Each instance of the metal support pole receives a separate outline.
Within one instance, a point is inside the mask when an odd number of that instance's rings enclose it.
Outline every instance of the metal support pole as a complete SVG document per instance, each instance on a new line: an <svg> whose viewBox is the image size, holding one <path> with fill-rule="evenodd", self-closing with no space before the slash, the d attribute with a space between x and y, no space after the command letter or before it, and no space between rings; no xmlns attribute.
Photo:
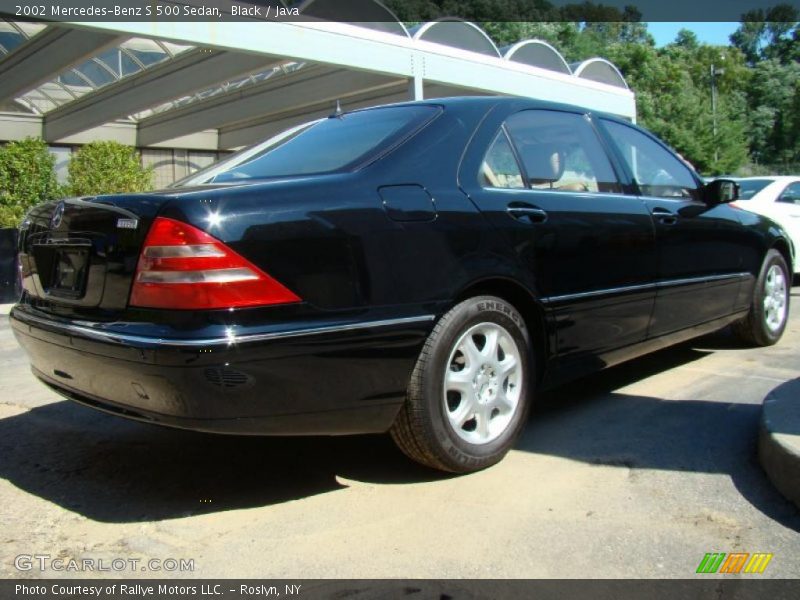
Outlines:
<svg viewBox="0 0 800 600"><path fill-rule="evenodd" d="M719 150L718 152L719 143L717 137L718 132L717 119L718 92L716 82L716 77L725 73L725 68L717 68L713 63L710 68L711 82L712 123L713 129L714 157L715 162L718 162L719 158ZM726 57L722 55L720 57L723 61Z"/></svg>
<svg viewBox="0 0 800 600"><path fill-rule="evenodd" d="M717 129L717 96L715 76L717 72L713 63L710 68L711 82L711 95L712 117L712 129L714 149L714 156L715 164L719 159L718 152Z"/></svg>
<svg viewBox="0 0 800 600"><path fill-rule="evenodd" d="M411 77L409 80L409 95L411 99L416 101L424 99L424 81L425 61L424 57L415 52L411 56Z"/></svg>
<svg viewBox="0 0 800 600"><path fill-rule="evenodd" d="M420 75L415 75L409 79L409 95L412 100L424 100L424 93L423 80Z"/></svg>

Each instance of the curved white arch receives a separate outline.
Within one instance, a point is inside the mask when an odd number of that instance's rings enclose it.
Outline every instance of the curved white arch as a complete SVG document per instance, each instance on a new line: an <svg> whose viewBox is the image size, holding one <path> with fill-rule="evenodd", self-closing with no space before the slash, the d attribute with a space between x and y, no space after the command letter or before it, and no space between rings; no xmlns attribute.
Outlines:
<svg viewBox="0 0 800 600"><path fill-rule="evenodd" d="M497 57L501 57L500 51L485 31L473 23L459 19L449 18L425 23L412 29L413 39L436 43L477 53Z"/></svg>
<svg viewBox="0 0 800 600"><path fill-rule="evenodd" d="M618 68L611 62L603 58L595 57L586 60L576 65L573 65L573 72L576 77L587 79L626 89L630 88Z"/></svg>
<svg viewBox="0 0 800 600"><path fill-rule="evenodd" d="M393 11L377 0L348 0L348 10L360 16L366 20L348 23L361 27L411 38L406 26L397 17ZM341 3L336 0L305 0L299 7L299 12L304 15L324 20L336 21L341 14Z"/></svg>
<svg viewBox="0 0 800 600"><path fill-rule="evenodd" d="M532 39L519 42L505 49L504 59L567 74L572 74L570 67L561 53L554 47L545 41L537 39Z"/></svg>

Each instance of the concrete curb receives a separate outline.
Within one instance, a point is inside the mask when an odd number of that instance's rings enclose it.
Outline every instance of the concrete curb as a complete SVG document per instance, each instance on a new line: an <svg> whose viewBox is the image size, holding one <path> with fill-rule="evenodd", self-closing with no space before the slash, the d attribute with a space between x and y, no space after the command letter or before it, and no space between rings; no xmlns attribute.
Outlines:
<svg viewBox="0 0 800 600"><path fill-rule="evenodd" d="M762 410L758 444L758 454L760 463L771 481L784 496L800 507L800 379L795 379L776 388L765 398Z"/></svg>

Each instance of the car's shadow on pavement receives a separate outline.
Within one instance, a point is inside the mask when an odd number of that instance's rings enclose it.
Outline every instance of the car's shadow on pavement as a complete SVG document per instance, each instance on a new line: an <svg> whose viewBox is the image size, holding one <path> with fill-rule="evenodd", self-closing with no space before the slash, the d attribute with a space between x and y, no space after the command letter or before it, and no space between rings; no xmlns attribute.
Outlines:
<svg viewBox="0 0 800 600"><path fill-rule="evenodd" d="M0 476L19 488L93 520L108 522L134 522L159 520L281 503L346 487L346 479L382 484L398 484L435 480L449 477L414 464L397 451L387 435L344 438L252 438L220 436L168 429L126 421L63 400L0 420ZM616 367L542 395L516 450L636 469L652 469L728 474L744 498L766 515L790 528L800 531L800 519L796 510L775 491L757 464L755 448L760 405L687 400L673 401L614 392L630 383L701 358L716 343L728 347L723 333L691 345L681 345Z"/></svg>
<svg viewBox="0 0 800 600"><path fill-rule="evenodd" d="M235 509L270 505L345 488L337 479L352 465L365 478L392 484L438 478L439 474L407 461L386 436L297 438L236 437L184 431L126 421L64 400L0 420L0 476L17 487L94 520L108 522L133 522L159 520Z"/></svg>

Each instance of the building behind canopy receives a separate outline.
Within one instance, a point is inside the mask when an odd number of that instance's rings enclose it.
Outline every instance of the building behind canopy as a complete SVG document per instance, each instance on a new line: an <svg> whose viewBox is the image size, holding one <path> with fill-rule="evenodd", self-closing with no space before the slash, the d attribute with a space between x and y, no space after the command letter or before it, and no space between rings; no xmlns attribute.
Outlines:
<svg viewBox="0 0 800 600"><path fill-rule="evenodd" d="M60 177L64 177L69 157L76 147L94 140L114 140L139 148L143 163L155 167L156 185L163 186L217 160L224 153L259 141L291 126L329 114L338 101L344 110L408 100L463 95L508 94L579 105L636 120L635 97L617 68L600 57L570 66L556 49L541 40L527 40L501 50L477 25L455 19L425 23L408 30L390 11L374 0L362 0L370 22L342 23L325 20L334 9L334 0L308 0L300 7L307 20L295 22L22 22L0 19L0 143L31 136L44 138L56 156Z"/></svg>

